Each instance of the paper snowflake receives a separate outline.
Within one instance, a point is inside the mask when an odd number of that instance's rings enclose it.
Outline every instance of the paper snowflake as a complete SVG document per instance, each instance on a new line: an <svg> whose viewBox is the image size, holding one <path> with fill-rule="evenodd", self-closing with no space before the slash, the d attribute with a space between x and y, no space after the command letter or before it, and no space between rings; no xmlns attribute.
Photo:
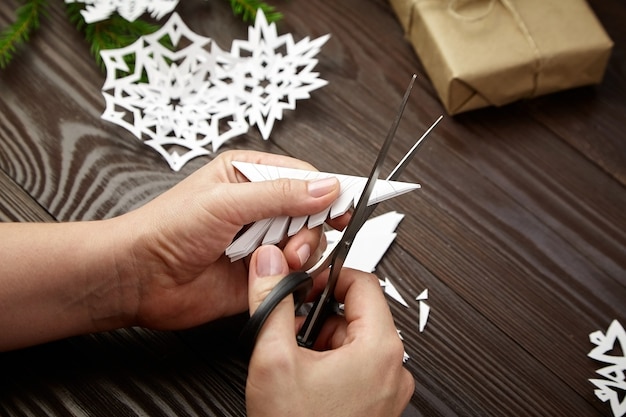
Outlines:
<svg viewBox="0 0 626 417"><path fill-rule="evenodd" d="M275 244L279 242L286 236L293 236L305 225L310 228L322 225L327 218L335 218L347 212L349 208L357 204L367 182L367 178L320 172L240 162L234 161L233 165L252 182L285 178L309 180L332 177L336 177L340 183L340 194L333 204L325 210L317 214L292 218L287 216L265 219L254 223L226 249L226 254L233 261L240 259L250 254L259 246L263 244ZM418 184L394 181L377 180L369 200L368 204L374 204L421 187Z"/></svg>
<svg viewBox="0 0 626 417"><path fill-rule="evenodd" d="M65 0L66 3L85 3L86 7L81 13L86 23L92 23L107 19L115 12L124 18L129 21L133 21L143 14L149 12L153 18L160 19L167 14L174 10L177 5L179 0Z"/></svg>
<svg viewBox="0 0 626 417"><path fill-rule="evenodd" d="M600 330L590 334L590 341L597 346L589 352L588 356L607 365L595 372L600 375L605 379L589 379L597 388L595 391L596 396L603 402L609 402L614 416L619 417L626 415L626 332L620 323L615 319L609 327L605 335Z"/></svg>
<svg viewBox="0 0 626 417"><path fill-rule="evenodd" d="M107 78L102 89L106 104L103 118L126 128L162 155L173 170L178 170L191 159L218 149L226 141L247 132L250 126L257 125L264 139L268 139L275 121L282 119L284 109L294 109L296 100L308 98L310 91L327 84L311 71L317 62L313 57L329 36L310 41L306 38L296 44L291 35L278 36L275 25L269 25L259 9L254 27L249 28L249 39L234 41L231 51L223 51L212 39L195 34L184 23L178 14L174 13L165 25L155 33L144 36L128 47L103 51L101 55L107 71ZM172 43L174 51L164 47L165 39Z"/></svg>
<svg viewBox="0 0 626 417"><path fill-rule="evenodd" d="M318 61L314 57L328 39L329 35L322 36L312 41L307 37L296 43L291 35L278 35L275 24L269 24L261 11L257 16L255 26L248 29L249 40L234 40L231 51L235 57L248 56L235 70L235 76L239 82L237 94L246 108L246 115L251 125L257 125L264 139L269 137L275 121L282 119L283 110L294 110L296 100L310 98L310 92L327 84L326 80L318 79L319 74L312 71Z"/></svg>

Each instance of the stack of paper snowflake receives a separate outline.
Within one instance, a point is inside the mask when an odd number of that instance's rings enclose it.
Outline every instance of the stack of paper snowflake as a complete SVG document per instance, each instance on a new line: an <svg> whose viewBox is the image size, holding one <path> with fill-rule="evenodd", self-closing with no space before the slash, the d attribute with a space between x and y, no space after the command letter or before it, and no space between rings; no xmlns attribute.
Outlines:
<svg viewBox="0 0 626 417"><path fill-rule="evenodd" d="M276 120L282 119L284 110L294 110L296 101L310 97L310 92L327 84L313 70L318 61L314 58L330 35L311 40L307 37L296 43L291 34L278 35L275 24L268 24L263 12L258 10L254 27L249 27L248 40L233 40L230 51L222 50L212 39L198 35L188 28L177 13L173 13L159 31L142 37L128 47L102 51L101 55L106 68L107 76L102 90L107 104L102 118L124 127L162 155L172 169L178 171L192 158L214 152L226 141L247 132L250 126L256 125L263 138L268 139ZM173 0L114 1L84 0L87 5L82 15L88 23L108 18L114 11L131 21L147 11L157 19L172 11L178 2ZM65 0L69 3L81 0Z"/></svg>

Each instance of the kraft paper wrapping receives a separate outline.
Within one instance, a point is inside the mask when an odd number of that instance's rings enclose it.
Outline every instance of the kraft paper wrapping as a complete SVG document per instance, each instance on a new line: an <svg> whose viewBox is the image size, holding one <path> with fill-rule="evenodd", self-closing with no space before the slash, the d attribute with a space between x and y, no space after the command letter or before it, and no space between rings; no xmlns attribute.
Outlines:
<svg viewBox="0 0 626 417"><path fill-rule="evenodd" d="M529 98L575 87L599 83L602 79L613 44L585 0L389 0L449 114L453 114L488 106L500 106L520 99Z"/></svg>

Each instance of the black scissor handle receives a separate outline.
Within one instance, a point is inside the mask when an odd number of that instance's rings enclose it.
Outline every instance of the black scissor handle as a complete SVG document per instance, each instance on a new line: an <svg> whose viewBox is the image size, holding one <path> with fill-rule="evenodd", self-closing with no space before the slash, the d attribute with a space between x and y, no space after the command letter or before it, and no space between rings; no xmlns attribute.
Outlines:
<svg viewBox="0 0 626 417"><path fill-rule="evenodd" d="M305 300L312 287L313 281L312 276L305 272L295 272L289 274L277 284L263 301L252 315L240 333L239 339L242 345L251 355L258 335L266 320L279 303L286 297L293 293L296 308Z"/></svg>
<svg viewBox="0 0 626 417"><path fill-rule="evenodd" d="M331 314L336 314L338 310L338 304L333 297L325 297L321 296L316 300L307 316L303 325L298 333L296 338L299 346L312 349L314 344L317 339L326 320Z"/></svg>

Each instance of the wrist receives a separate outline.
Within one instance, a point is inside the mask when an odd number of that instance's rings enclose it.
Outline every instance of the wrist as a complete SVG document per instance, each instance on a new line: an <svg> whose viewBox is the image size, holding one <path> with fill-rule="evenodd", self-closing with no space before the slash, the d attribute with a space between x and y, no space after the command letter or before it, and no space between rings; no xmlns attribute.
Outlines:
<svg viewBox="0 0 626 417"><path fill-rule="evenodd" d="M91 223L98 237L91 249L93 257L96 261L93 273L86 272L86 303L89 315L94 331L107 331L134 325L139 295L136 263L133 248L134 233L125 220L125 216Z"/></svg>
<svg viewBox="0 0 626 417"><path fill-rule="evenodd" d="M126 272L128 260L126 252L128 231L121 232L122 222L107 221L34 224L28 223L0 224L0 254L4 255L0 269L0 303L10 314L0 315L0 350L8 350L77 335L128 326L132 322L133 308L136 304L137 286L133 284L132 275Z"/></svg>

